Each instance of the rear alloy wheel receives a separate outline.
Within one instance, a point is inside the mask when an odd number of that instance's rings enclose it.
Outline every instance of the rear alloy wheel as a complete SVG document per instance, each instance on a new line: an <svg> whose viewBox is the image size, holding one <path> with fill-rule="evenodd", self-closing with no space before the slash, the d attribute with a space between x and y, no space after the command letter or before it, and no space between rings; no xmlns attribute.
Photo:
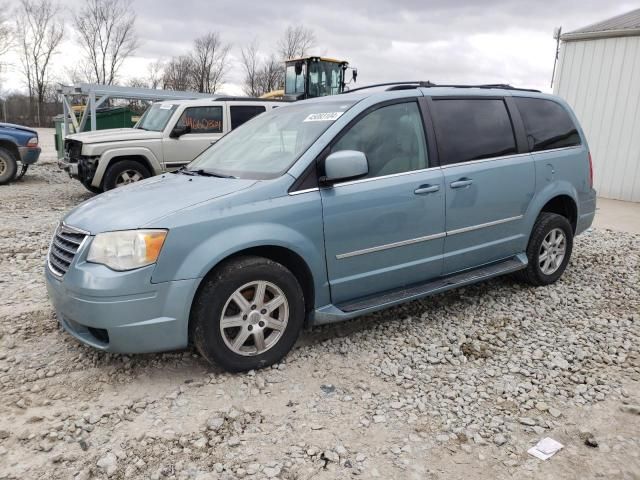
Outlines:
<svg viewBox="0 0 640 480"><path fill-rule="evenodd" d="M6 150L7 149L0 148L0 185L8 183L12 181L16 177L17 169L17 162L12 153Z"/></svg>
<svg viewBox="0 0 640 480"><path fill-rule="evenodd" d="M105 191L124 186L142 180L151 176L149 170L140 162L132 160L122 160L108 167L104 179L103 187Z"/></svg>
<svg viewBox="0 0 640 480"><path fill-rule="evenodd" d="M548 285L557 281L566 268L571 255L573 243L573 230L568 220L563 216L548 212L541 212L532 230L527 249L528 266L517 275L526 282L536 286Z"/></svg>
<svg viewBox="0 0 640 480"><path fill-rule="evenodd" d="M190 321L191 337L196 347L204 358L230 371L243 371L266 367L282 359L293 346L304 323L305 311L303 294L297 279L290 271L280 264L265 258L247 256L231 260L214 271L204 282L193 304Z"/></svg>
<svg viewBox="0 0 640 480"><path fill-rule="evenodd" d="M559 228L553 228L546 236L542 242L538 254L538 264L543 274L547 275L551 275L559 269L563 262L566 252L567 241L564 232Z"/></svg>

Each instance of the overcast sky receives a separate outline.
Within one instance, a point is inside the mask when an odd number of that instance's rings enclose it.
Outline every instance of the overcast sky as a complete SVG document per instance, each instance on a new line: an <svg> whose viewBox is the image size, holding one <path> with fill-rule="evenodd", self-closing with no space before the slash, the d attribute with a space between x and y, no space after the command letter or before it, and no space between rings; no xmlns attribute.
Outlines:
<svg viewBox="0 0 640 480"><path fill-rule="evenodd" d="M243 71L238 60L241 47L256 38L265 54L275 49L279 37L288 25L303 25L312 29L318 39L314 52L348 60L358 71L358 85L395 80L428 80L438 83L503 83L549 90L555 45L552 35L554 27L562 25L564 31L569 31L639 7L640 2L596 0L488 0L481 2L469 0L325 0L312 2L276 0L231 1L225 0L133 0L140 46L134 57L127 60L120 73L122 84L130 77L146 77L148 64L152 61L186 53L195 37L211 31L219 31L224 41L232 45L232 61L225 88L226 93L239 94ZM72 25L68 20L64 45L54 60L53 79L64 80L66 71L76 59ZM5 92L24 88L23 79L15 67L3 73L1 84ZM64 4L69 8L83 0L68 0Z"/></svg>

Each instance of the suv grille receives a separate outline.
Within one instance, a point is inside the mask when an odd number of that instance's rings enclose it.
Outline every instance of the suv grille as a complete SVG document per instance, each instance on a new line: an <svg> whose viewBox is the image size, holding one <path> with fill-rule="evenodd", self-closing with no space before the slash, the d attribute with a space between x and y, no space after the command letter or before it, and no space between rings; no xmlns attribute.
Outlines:
<svg viewBox="0 0 640 480"><path fill-rule="evenodd" d="M57 228L50 247L48 261L49 268L56 276L63 276L68 270L77 252L88 234L80 230L61 224Z"/></svg>

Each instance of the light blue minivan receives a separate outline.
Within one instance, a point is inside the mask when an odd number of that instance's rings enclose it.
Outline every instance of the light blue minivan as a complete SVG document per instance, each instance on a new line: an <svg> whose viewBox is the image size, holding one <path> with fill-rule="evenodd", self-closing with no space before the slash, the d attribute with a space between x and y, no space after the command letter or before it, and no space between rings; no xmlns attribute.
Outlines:
<svg viewBox="0 0 640 480"><path fill-rule="evenodd" d="M341 321L418 298L512 272L535 286L556 282L569 263L574 237L592 225L596 204L589 149L584 135L571 109L558 97L502 85L463 86L399 83L290 104L260 115L223 138L185 168L94 197L68 213L54 234L45 268L48 291L62 326L80 341L108 352L136 353L182 349L192 343L206 359L233 371L261 368L277 362L291 349L303 326Z"/></svg>

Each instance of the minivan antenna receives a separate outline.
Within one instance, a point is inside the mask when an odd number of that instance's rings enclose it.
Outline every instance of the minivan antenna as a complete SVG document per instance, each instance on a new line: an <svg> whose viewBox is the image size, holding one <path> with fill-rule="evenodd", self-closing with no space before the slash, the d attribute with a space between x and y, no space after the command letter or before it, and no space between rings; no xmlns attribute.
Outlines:
<svg viewBox="0 0 640 480"><path fill-rule="evenodd" d="M554 80L556 67L559 56L560 43L560 39L562 31L562 27L560 26L561 27L556 27L554 30L553 37L556 41L556 48L554 62L553 70L550 84L550 88L553 88L553 82Z"/></svg>

